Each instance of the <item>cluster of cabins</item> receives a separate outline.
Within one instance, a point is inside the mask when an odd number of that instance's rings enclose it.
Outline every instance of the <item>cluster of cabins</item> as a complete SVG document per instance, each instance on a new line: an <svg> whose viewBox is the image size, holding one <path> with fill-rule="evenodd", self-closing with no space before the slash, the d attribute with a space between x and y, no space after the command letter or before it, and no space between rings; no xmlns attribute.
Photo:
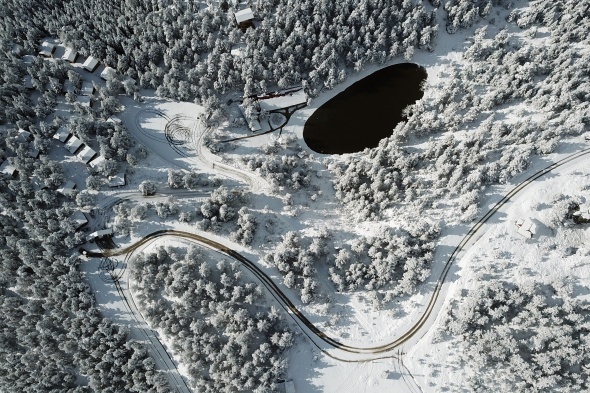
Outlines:
<svg viewBox="0 0 590 393"><path fill-rule="evenodd" d="M97 152L88 146L85 146L79 138L69 132L65 126L61 126L52 137L65 145L63 146L72 154L76 154L79 159L85 164L88 164L94 167L105 159L100 156L97 157Z"/></svg>
<svg viewBox="0 0 590 393"><path fill-rule="evenodd" d="M56 45L48 41L44 41L41 46L39 53L39 55L46 57L54 57L54 53L56 48ZM83 68L90 72L94 72L99 65L99 61L90 55L83 64ZM71 63L75 62L78 56L77 51L71 48L66 48L64 53L60 58Z"/></svg>
<svg viewBox="0 0 590 393"><path fill-rule="evenodd" d="M102 156L97 154L95 150L85 144L76 136L71 134L66 126L60 126L53 136L53 138L61 142L70 154L74 154L85 164L95 168L102 164L106 160ZM86 107L91 107L91 98L94 93L94 84L90 81L83 81L76 101ZM76 182L69 180L56 191L67 197L74 197L76 190ZM45 57L53 57L56 49L56 45L48 41L44 41L38 54ZM76 229L80 229L88 223L88 220L82 211L77 210L70 218L76 223ZM122 172L108 178L110 187L118 187L126 184L126 180L125 173ZM89 56L81 66L86 70L93 73L101 63L96 58ZM87 236L87 240L89 241L113 234L113 228L108 228L93 232ZM73 64L78 57L78 54L73 48L65 48L65 52L60 58ZM110 67L105 67L100 76L103 80L108 80L116 76L116 71ZM69 80L65 81L63 89L64 93L75 92L75 88ZM24 81L25 87L29 88L33 88L31 77L27 76ZM114 115L107 121L120 124L121 120Z"/></svg>
<svg viewBox="0 0 590 393"><path fill-rule="evenodd" d="M94 85L89 81L84 81L80 90L80 93L76 100L81 106L91 108L92 96L94 92ZM56 49L56 45L46 39L41 45L39 55L53 58ZM99 66L101 62L92 56L89 56L82 65L84 69L90 72L94 72ZM71 63L75 63L78 56L76 49L66 47L61 59ZM110 80L116 76L116 70L111 67L105 66L104 70L101 72L100 77L105 80ZM69 80L64 83L63 91L66 93L69 92L74 92L74 87ZM26 88L33 89L32 81L30 76L25 76L23 82Z"/></svg>

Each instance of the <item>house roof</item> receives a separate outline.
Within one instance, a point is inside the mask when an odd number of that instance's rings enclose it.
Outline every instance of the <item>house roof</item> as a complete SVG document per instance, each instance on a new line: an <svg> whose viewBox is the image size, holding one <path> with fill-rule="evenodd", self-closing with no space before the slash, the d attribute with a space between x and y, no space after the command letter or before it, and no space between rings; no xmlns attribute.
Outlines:
<svg viewBox="0 0 590 393"><path fill-rule="evenodd" d="M66 93L69 92L74 92L75 89L74 86L70 80L65 80L62 90L62 91Z"/></svg>
<svg viewBox="0 0 590 393"><path fill-rule="evenodd" d="M81 96L82 95L86 95L88 96L93 94L94 90L94 86L92 82L90 81L84 81L82 84L80 91Z"/></svg>
<svg viewBox="0 0 590 393"><path fill-rule="evenodd" d="M88 163L92 168L95 168L101 164L105 161L104 157L99 155Z"/></svg>
<svg viewBox="0 0 590 393"><path fill-rule="evenodd" d="M63 56L62 55L62 59L67 61L70 62L74 62L77 56L77 52L74 49L70 48L66 48L66 50Z"/></svg>
<svg viewBox="0 0 590 393"><path fill-rule="evenodd" d="M91 97L86 95L81 95L77 96L76 102L80 103L82 106L86 107L90 107L91 105Z"/></svg>
<svg viewBox="0 0 590 393"><path fill-rule="evenodd" d="M70 219L74 221L76 224L76 229L80 228L88 223L88 221L86 217L82 211L76 210L70 217Z"/></svg>
<svg viewBox="0 0 590 393"><path fill-rule="evenodd" d="M101 73L100 76L102 78L105 80L109 80L115 77L116 76L116 72L115 69L112 68L107 66Z"/></svg>
<svg viewBox="0 0 590 393"><path fill-rule="evenodd" d="M107 228L105 229L96 231L92 233L87 236L87 240L91 240L95 238L113 234L113 229L111 228Z"/></svg>
<svg viewBox="0 0 590 393"><path fill-rule="evenodd" d="M121 124L122 122L122 120L118 117L114 115L108 118L110 119L107 119L107 122L110 122L116 124Z"/></svg>
<svg viewBox="0 0 590 393"><path fill-rule="evenodd" d="M29 55L24 55L22 56L22 60L25 64L29 65L33 63L36 57L37 56Z"/></svg>
<svg viewBox="0 0 590 393"><path fill-rule="evenodd" d="M21 142L25 142L30 139L32 134L30 132L20 129L19 128L17 139Z"/></svg>
<svg viewBox="0 0 590 393"><path fill-rule="evenodd" d="M72 154L74 154L77 149L82 145L82 142L76 136L72 136L65 145L65 148Z"/></svg>
<svg viewBox="0 0 590 393"><path fill-rule="evenodd" d="M40 153L39 149L37 149L35 148L33 143L31 142L29 145L29 157L34 158L38 158Z"/></svg>
<svg viewBox="0 0 590 393"><path fill-rule="evenodd" d="M34 87L32 81L32 77L29 75L25 75L25 76L23 79L23 84L26 89L31 89Z"/></svg>
<svg viewBox="0 0 590 393"><path fill-rule="evenodd" d="M57 190L57 192L65 196L71 196L73 193L76 187L76 184L72 181L67 181L65 185Z"/></svg>
<svg viewBox="0 0 590 393"><path fill-rule="evenodd" d="M6 174L7 175L12 176L17 172L16 167L10 164L8 160L7 160L0 164L0 173Z"/></svg>
<svg viewBox="0 0 590 393"><path fill-rule="evenodd" d="M241 23L246 21L251 20L254 18L253 12L252 12L251 8L247 8L234 13L237 23Z"/></svg>
<svg viewBox="0 0 590 393"><path fill-rule="evenodd" d="M40 49L39 54L45 56L50 56L52 55L54 50L55 50L55 45L47 41L44 41L41 46Z"/></svg>
<svg viewBox="0 0 590 393"><path fill-rule="evenodd" d="M124 186L126 182L125 179L125 174L124 172L120 172L112 176L109 176L109 186L111 187Z"/></svg>
<svg viewBox="0 0 590 393"><path fill-rule="evenodd" d="M59 127L55 134L54 133L53 138L58 140L63 143L65 142L70 135L70 133L66 128L65 126L60 126L62 127Z"/></svg>
<svg viewBox="0 0 590 393"><path fill-rule="evenodd" d="M96 151L95 151L91 148L89 146L85 146L77 155L78 158L86 164L96 155Z"/></svg>
<svg viewBox="0 0 590 393"><path fill-rule="evenodd" d="M87 70L91 72L93 72L96 68L98 66L99 62L98 60L91 56L89 56L83 64L83 67Z"/></svg>

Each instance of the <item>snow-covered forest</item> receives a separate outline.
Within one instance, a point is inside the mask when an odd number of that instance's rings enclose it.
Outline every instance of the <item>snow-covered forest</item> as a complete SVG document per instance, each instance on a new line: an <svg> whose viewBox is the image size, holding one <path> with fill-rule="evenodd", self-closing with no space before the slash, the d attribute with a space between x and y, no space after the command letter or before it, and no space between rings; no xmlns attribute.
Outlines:
<svg viewBox="0 0 590 393"><path fill-rule="evenodd" d="M323 199L318 172L330 173L338 208L355 221L388 223L378 235L347 234L349 241L335 246L331 230L271 233L279 215L249 204L250 193L232 189L195 172L168 171L168 188L193 190L204 185L216 187L203 201L182 213L172 201L152 203L158 217L194 223L196 229L223 236L243 245L261 245L263 238L278 240L260 247L259 256L281 275L286 288L295 290L303 304L313 303L323 277L335 292L369 291L383 304L413 293L429 276L437 240L443 227L471 222L480 215L482 197L491 185L504 184L528 168L533 158L555 152L564 139L587 132L590 119L590 72L589 1L420 0L296 0L248 1L255 14L255 28L237 29L233 13L245 5L238 1L130 0L99 0L83 4L75 0L4 0L0 6L0 159L16 171L0 175L0 391L35 391L96 392L169 392L171 388L144 345L129 337L127 329L103 317L81 272L79 248L87 239L71 217L77 209L95 206L95 192L123 167L134 167L148 152L135 144L125 125L108 120L123 108L118 97L124 94L141 104L140 88L154 90L158 97L201 103L205 108L204 120L212 127L228 120L229 98L243 98L300 83L311 100L369 66L411 60L417 52L433 52L439 37L471 31L460 60L439 71L436 84L425 84L424 98L406 110L407 118L375 149L324 161L310 154L289 135L235 160L241 167L268 180L274 194L284 201L291 218L298 216L295 201ZM161 250L136 257L131 265L133 288L152 326L169 338L196 391L273 390L285 373L292 337L279 312L263 303L266 295L258 285L242 278L238 265L225 261L215 263L200 250ZM474 391L495 384L499 374L504 385L529 390L587 388L587 305L548 283L519 284L504 281L470 291L450 314L446 333L461 336L463 359L481 374L471 380ZM57 190L66 182L66 165L47 157L61 127L87 145L93 145L105 162L87 169L85 190L68 199ZM92 84L94 108L75 102L82 88L82 75L65 60L37 56L40 42L50 36L86 56L91 55L117 71L117 76L100 85ZM147 205L122 203L113 208L116 234L127 237L146 216ZM577 200L567 197L554 201L555 224L572 219ZM134 188L146 197L166 186L147 179ZM74 107L68 119L56 113L59 99ZM230 52L236 47L243 48L240 57Z"/></svg>
<svg viewBox="0 0 590 393"><path fill-rule="evenodd" d="M469 390L490 391L513 389L521 391L552 391L557 392L589 390L586 372L590 366L588 351L588 325L590 317L590 304L571 296L571 288L564 287L556 288L551 284L531 281L517 285L507 282L500 281L484 284L479 288L469 291L448 317L446 324L448 333L461 338L461 360L469 369Z"/></svg>
<svg viewBox="0 0 590 393"><path fill-rule="evenodd" d="M200 392L239 391L247 390L266 391L276 388L276 381L284 376L286 361L280 353L293 344L293 334L281 324L282 317L276 308L261 305L264 294L262 286L243 278L241 268L236 262L230 262L222 258L214 259L211 253L195 247L188 249L180 247L166 249L161 246L155 250L137 255L131 262L131 284L150 324L172 340L172 348L179 356L180 362L186 365L193 388Z"/></svg>

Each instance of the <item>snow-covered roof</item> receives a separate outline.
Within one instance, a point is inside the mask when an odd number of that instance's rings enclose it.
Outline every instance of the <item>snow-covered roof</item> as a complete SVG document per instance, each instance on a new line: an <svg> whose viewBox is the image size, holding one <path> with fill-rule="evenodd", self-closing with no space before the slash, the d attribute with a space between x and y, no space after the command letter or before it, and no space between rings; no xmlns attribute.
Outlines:
<svg viewBox="0 0 590 393"><path fill-rule="evenodd" d="M37 56L29 55L23 55L21 59L27 65L29 65L33 63L36 57Z"/></svg>
<svg viewBox="0 0 590 393"><path fill-rule="evenodd" d="M289 92L275 97L265 98L258 100L261 110L265 110L268 111L286 108L297 105L301 104L305 104L307 101L307 97L305 93L301 87L299 90Z"/></svg>
<svg viewBox="0 0 590 393"><path fill-rule="evenodd" d="M124 186L126 183L125 178L125 174L124 172L120 172L112 176L109 176L109 186L111 187L115 187Z"/></svg>
<svg viewBox="0 0 590 393"><path fill-rule="evenodd" d="M34 147L33 143L30 143L29 148L29 157L34 158L36 158L35 159L39 157L40 151Z"/></svg>
<svg viewBox="0 0 590 393"><path fill-rule="evenodd" d="M237 23L240 23L251 20L254 18L253 12L252 12L251 8L247 8L234 13Z"/></svg>
<svg viewBox="0 0 590 393"><path fill-rule="evenodd" d="M524 220L520 219L516 221L516 225L518 229L517 233L526 238L532 238L532 237L536 232L536 224L534 224L528 217Z"/></svg>
<svg viewBox="0 0 590 393"><path fill-rule="evenodd" d="M8 160L7 160L0 164L0 173L5 174L10 176L14 176L17 171L15 166L14 168L14 166L10 164Z"/></svg>
<svg viewBox="0 0 590 393"><path fill-rule="evenodd" d="M32 134L30 132L20 129L19 128L18 133L17 140L21 142L25 142L28 140L30 140Z"/></svg>
<svg viewBox="0 0 590 393"><path fill-rule="evenodd" d="M86 164L96 155L96 151L95 151L91 148L89 146L85 146L77 155L77 156L80 160Z"/></svg>
<svg viewBox="0 0 590 393"><path fill-rule="evenodd" d="M66 48L66 50L62 57L62 60L65 60L69 62L74 62L77 56L77 52L74 49L70 48Z"/></svg>
<svg viewBox="0 0 590 393"><path fill-rule="evenodd" d="M39 53L40 55L50 57L52 56L53 52L55 49L55 45L51 43L48 41L44 41L41 46Z"/></svg>
<svg viewBox="0 0 590 393"><path fill-rule="evenodd" d="M84 81L82 84L80 91L80 94L83 95L89 96L93 94L94 90L94 86L92 82L90 81Z"/></svg>
<svg viewBox="0 0 590 393"><path fill-rule="evenodd" d="M108 118L110 119L107 119L107 122L110 122L116 124L121 124L122 122L122 120L118 117L114 115Z"/></svg>
<svg viewBox="0 0 590 393"><path fill-rule="evenodd" d="M91 56L89 56L83 64L83 67L87 70L91 72L93 72L96 68L98 66L99 62L98 60Z"/></svg>
<svg viewBox="0 0 590 393"><path fill-rule="evenodd" d="M70 196L73 194L76 187L76 184L72 181L67 181L65 185L57 190L57 192L65 196Z"/></svg>
<svg viewBox="0 0 590 393"><path fill-rule="evenodd" d="M82 211L76 210L70 217L76 224L76 229L78 229L88 223L88 221L86 217Z"/></svg>
<svg viewBox="0 0 590 393"><path fill-rule="evenodd" d="M87 240L92 240L96 238L104 236L113 234L113 232L112 228L107 228L105 229L96 231L92 233L87 236Z"/></svg>
<svg viewBox="0 0 590 393"><path fill-rule="evenodd" d="M104 157L99 155L88 163L92 168L96 168L97 167L105 161Z"/></svg>
<svg viewBox="0 0 590 393"><path fill-rule="evenodd" d="M70 80L65 80L62 90L65 93L70 92L74 92L75 89L74 86Z"/></svg>
<svg viewBox="0 0 590 393"><path fill-rule="evenodd" d="M239 103L238 107L243 116L246 120L251 131L257 131L261 130L261 128L260 124L257 120L251 119L250 120L246 114L244 106L240 104Z"/></svg>
<svg viewBox="0 0 590 393"><path fill-rule="evenodd" d="M26 75L23 79L23 84L26 89L31 89L34 87L32 82L32 78L30 75Z"/></svg>
<svg viewBox="0 0 590 393"><path fill-rule="evenodd" d="M74 154L77 149L82 145L82 142L76 136L72 136L65 145L65 148L72 154Z"/></svg>
<svg viewBox="0 0 590 393"><path fill-rule="evenodd" d="M100 77L105 80L109 80L115 77L116 75L116 70L108 66L101 72Z"/></svg>
<svg viewBox="0 0 590 393"><path fill-rule="evenodd" d="M78 96L77 97L76 102L80 103L82 106L86 107L90 107L91 105L91 97L89 96L84 95L80 95Z"/></svg>
<svg viewBox="0 0 590 393"><path fill-rule="evenodd" d="M60 126L62 127L59 127L55 134L54 133L53 138L58 140L63 143L65 142L70 135L70 133L65 126Z"/></svg>

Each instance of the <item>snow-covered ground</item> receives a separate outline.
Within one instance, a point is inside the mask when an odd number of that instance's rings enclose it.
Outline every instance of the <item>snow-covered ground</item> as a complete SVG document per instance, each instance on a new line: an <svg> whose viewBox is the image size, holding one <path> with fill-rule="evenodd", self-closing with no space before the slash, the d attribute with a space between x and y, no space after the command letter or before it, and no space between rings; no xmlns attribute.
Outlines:
<svg viewBox="0 0 590 393"><path fill-rule="evenodd" d="M554 203L561 195L579 197L587 203L590 199L590 162L586 159L580 159L541 178L527 187L516 199L499 212L494 224L457 262L457 267L441 312L429 332L407 355L409 366L424 391L460 391L464 383L466 369L458 362L458 338L451 338L445 341L440 340L443 321L452 300L461 298L461 290L475 288L485 281L502 280L518 283L534 279L539 281L572 285L573 295L586 298L590 297L590 265L588 261L590 234L587 225L576 225L569 227L557 227L552 222ZM515 221L528 218L536 224L537 230L532 239L527 239L518 234Z"/></svg>

